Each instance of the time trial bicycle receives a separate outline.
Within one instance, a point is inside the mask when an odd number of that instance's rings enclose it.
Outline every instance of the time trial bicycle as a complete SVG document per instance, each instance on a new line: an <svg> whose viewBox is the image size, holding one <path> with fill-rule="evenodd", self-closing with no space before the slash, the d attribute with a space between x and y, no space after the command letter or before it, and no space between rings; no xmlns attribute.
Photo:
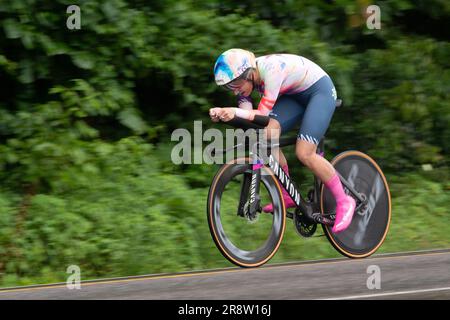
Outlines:
<svg viewBox="0 0 450 320"><path fill-rule="evenodd" d="M344 187L345 192L356 200L355 212L350 226L342 232L335 234L331 231L335 217L335 200L331 193L318 178L314 176L314 182L305 199L301 195L295 182L284 171L270 152L273 147L282 148L296 143L298 137L282 138L275 143L266 141L267 153L262 155L260 146L265 143L259 140L248 146L250 151L248 156L238 157L222 165L212 180L207 200L207 218L211 235L218 249L231 262L242 267L258 267L270 260L279 248L285 231L286 218L292 219L296 230L302 237L311 237L317 229L317 225L321 225L325 235L333 247L343 255L352 258L364 258L370 256L381 246L387 235L391 219L391 197L387 181L381 169L373 159L362 152L353 150L343 152L334 157L331 162L338 174ZM236 128L247 129L255 129L259 135L269 122L269 117L257 116L253 121L236 118L225 123ZM297 206L287 211L283 201L281 187L283 186ZM262 204L273 203L273 213L262 212ZM317 153L324 157L324 137L317 146ZM216 154L238 148L235 144L230 150L215 150ZM337 108L343 103L339 98L336 103Z"/></svg>

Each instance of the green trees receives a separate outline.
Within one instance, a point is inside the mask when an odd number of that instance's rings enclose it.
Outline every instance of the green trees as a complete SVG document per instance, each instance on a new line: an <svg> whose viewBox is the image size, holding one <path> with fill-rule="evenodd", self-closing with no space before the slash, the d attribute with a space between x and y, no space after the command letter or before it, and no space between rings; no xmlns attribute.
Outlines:
<svg viewBox="0 0 450 320"><path fill-rule="evenodd" d="M429 174L429 180L448 179L448 164L450 116L448 83L450 79L448 29L444 24L450 16L448 1L380 1L382 30L368 30L365 25L367 1L189 1L162 1L112 0L107 2L77 1L81 11L81 30L69 30L66 26L66 1L21 0L0 3L0 281L9 284L44 279L50 281L63 280L66 264L79 264L86 276L119 275L217 266L223 260L215 252L203 219L207 185L214 166L175 166L170 163L170 134L174 128L191 128L194 119L208 121L207 110L212 106L226 106L235 104L234 97L214 86L212 67L217 55L231 47L244 47L260 55L276 52L288 52L303 55L319 63L332 77L346 107L337 111L327 137L332 153L352 148L369 152L389 174L407 175L419 170L421 164L432 164L440 174ZM282 257L299 257L288 246Z"/></svg>

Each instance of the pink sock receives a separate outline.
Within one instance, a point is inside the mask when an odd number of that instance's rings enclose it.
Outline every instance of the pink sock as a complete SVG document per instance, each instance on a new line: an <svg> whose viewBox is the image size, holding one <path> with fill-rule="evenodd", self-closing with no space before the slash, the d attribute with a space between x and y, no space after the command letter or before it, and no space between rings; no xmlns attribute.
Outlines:
<svg viewBox="0 0 450 320"><path fill-rule="evenodd" d="M283 171L289 176L288 165L287 164L284 166L282 166Z"/></svg>
<svg viewBox="0 0 450 320"><path fill-rule="evenodd" d="M336 202L338 202L346 197L346 195L343 189L343 187L338 175L335 173L334 175L329 181L325 182L325 186L331 191L335 198Z"/></svg>

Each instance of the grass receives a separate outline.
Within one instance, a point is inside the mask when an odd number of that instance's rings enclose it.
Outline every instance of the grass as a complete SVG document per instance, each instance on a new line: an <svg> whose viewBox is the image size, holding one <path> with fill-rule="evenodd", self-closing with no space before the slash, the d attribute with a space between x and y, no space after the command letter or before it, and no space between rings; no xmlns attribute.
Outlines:
<svg viewBox="0 0 450 320"><path fill-rule="evenodd" d="M62 201L46 196L38 196L25 222L27 239L17 238L14 219L19 198L10 193L0 193L0 227L3 232L0 236L0 267L3 267L0 283L2 287L67 281L66 266L73 264L82 266L83 280L111 277L217 268L233 266L218 251L210 235L206 218L205 207L208 188L188 188L182 184L182 177L158 186L156 191L171 195L150 207L142 201L139 192L143 194L155 189L154 183L145 177L140 177L140 182L129 180L126 184L134 188L122 193L117 191L120 186L111 185L115 199L103 194L104 203L99 201L90 202L81 194L69 193ZM450 193L445 175L437 173L432 176L414 173L405 176L387 175L392 197L392 219L388 235L377 253L386 253L443 248L450 248L450 232L449 215ZM292 221L288 218L284 238L278 251L269 263L276 263L342 257L330 244L319 226L314 237L302 238L296 232ZM251 241L252 236L265 237L256 233L242 235L243 225L230 220L228 225L236 241ZM87 191L94 200L96 191L100 189L100 182ZM302 193L306 193L307 180L301 186ZM70 243L78 243L77 247L72 249ZM235 210L236 201L228 209Z"/></svg>

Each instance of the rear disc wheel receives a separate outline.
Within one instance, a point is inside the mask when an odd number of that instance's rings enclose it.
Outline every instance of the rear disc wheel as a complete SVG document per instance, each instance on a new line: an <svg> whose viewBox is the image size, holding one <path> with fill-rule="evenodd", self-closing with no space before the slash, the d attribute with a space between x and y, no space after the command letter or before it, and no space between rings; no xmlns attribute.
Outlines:
<svg viewBox="0 0 450 320"><path fill-rule="evenodd" d="M322 225L324 232L330 242L337 251L346 256L353 258L363 258L371 255L381 246L388 232L391 218L391 199L388 185L385 176L375 161L365 154L358 151L348 151L340 154L331 161L337 172L352 185L352 186L363 198L367 198L367 204L355 211L352 221L349 227L342 232L335 234L332 231L332 226ZM329 190L322 185L321 190L321 213L324 214L334 212L336 206L334 197ZM345 187L346 193L351 195ZM358 200L356 206L358 209Z"/></svg>

